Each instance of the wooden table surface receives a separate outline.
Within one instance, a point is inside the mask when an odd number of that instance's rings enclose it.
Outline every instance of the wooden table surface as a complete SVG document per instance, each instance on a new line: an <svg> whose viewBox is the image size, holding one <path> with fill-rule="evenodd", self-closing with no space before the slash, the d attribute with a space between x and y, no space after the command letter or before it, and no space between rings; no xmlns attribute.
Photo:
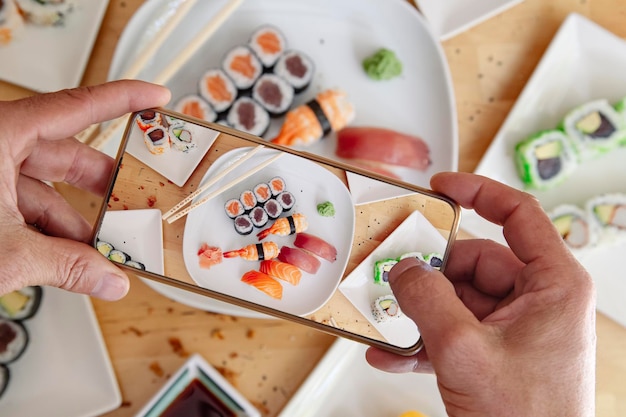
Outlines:
<svg viewBox="0 0 626 417"><path fill-rule="evenodd" d="M252 402L267 416L276 416L335 339L309 328L276 320L251 319L204 312L172 301L155 292L138 280L133 280L129 295L124 300L114 303L92 300L118 379L123 397L122 407L105 415L109 417L132 416L184 362L188 354L198 352L217 368ZM459 171L473 171L514 103L561 23L569 13L576 12L590 18L622 38L626 38L626 3L620 0L527 0L521 4L443 43L451 70L456 97L460 143ZM598 343L597 368L597 416L614 417L626 415L626 385L622 380L626 370L626 329L599 313L597 325ZM142 0L111 0L82 82L87 85L105 81L116 44L127 21L141 4ZM100 203L98 199L65 187L59 188L88 219L93 220ZM0 81L0 99L14 99L33 94L27 90Z"/></svg>

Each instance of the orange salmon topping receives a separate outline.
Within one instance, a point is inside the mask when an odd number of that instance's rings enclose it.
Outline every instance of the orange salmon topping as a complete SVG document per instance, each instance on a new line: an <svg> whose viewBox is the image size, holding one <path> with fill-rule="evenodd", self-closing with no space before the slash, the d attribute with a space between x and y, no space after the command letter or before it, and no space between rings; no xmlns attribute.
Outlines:
<svg viewBox="0 0 626 417"><path fill-rule="evenodd" d="M182 113L187 115L201 119L205 118L204 117L204 113L200 105L201 104L196 101L192 101L185 103L185 104L182 110Z"/></svg>
<svg viewBox="0 0 626 417"><path fill-rule="evenodd" d="M228 90L226 84L222 78L222 77L215 75L207 78L205 81L206 88L213 98L220 101L228 101L232 100L232 94Z"/></svg>
<svg viewBox="0 0 626 417"><path fill-rule="evenodd" d="M245 55L239 55L233 58L230 64L230 67L232 70L241 74L248 78L254 77L255 72L255 68L252 63L252 56L249 54Z"/></svg>
<svg viewBox="0 0 626 417"><path fill-rule="evenodd" d="M265 53L271 54L275 54L281 51L281 44L280 40L275 33L271 32L265 32L257 37L257 43Z"/></svg>

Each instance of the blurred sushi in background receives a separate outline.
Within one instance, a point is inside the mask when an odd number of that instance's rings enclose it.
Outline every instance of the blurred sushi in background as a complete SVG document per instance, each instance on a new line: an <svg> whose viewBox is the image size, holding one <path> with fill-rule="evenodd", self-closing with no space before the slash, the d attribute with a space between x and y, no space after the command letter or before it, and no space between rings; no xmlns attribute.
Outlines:
<svg viewBox="0 0 626 417"><path fill-rule="evenodd" d="M64 24L67 17L75 7L76 0L15 0L25 20L30 23L45 26L58 26Z"/></svg>
<svg viewBox="0 0 626 417"><path fill-rule="evenodd" d="M14 320L25 320L34 316L38 310L41 303L43 291L40 286L29 286L0 296L0 317L2 318Z"/></svg>
<svg viewBox="0 0 626 417"><path fill-rule="evenodd" d="M196 94L189 94L180 98L176 103L174 107L174 111L209 122L215 122L217 118L217 114L206 100Z"/></svg>
<svg viewBox="0 0 626 417"><path fill-rule="evenodd" d="M294 99L294 89L285 79L273 74L264 74L258 79L253 88L252 97L264 107L272 117L276 117L283 116L288 111L292 104Z"/></svg>
<svg viewBox="0 0 626 417"><path fill-rule="evenodd" d="M263 72L263 68L261 62L250 48L246 46L236 46L227 52L222 64L222 68L225 72L233 81L236 87L242 92L246 92L251 88Z"/></svg>
<svg viewBox="0 0 626 417"><path fill-rule="evenodd" d="M287 41L283 33L276 27L269 25L263 25L256 29L253 33L249 42L249 46L254 52L261 62L266 71L272 69L280 56L287 47Z"/></svg>
<svg viewBox="0 0 626 417"><path fill-rule="evenodd" d="M275 65L274 70L275 74L283 78L293 87L296 94L297 94L305 90L311 83L315 71L315 67L312 59L302 52L295 50L288 50L281 55Z"/></svg>
<svg viewBox="0 0 626 417"><path fill-rule="evenodd" d="M0 365L6 365L11 363L18 359L25 351L29 341L29 335L24 325L21 321L16 321L8 319L4 319L0 318Z"/></svg>
<svg viewBox="0 0 626 417"><path fill-rule="evenodd" d="M24 28L24 21L16 5L15 0L0 0L0 45L5 45L10 43L13 39L17 37Z"/></svg>
<svg viewBox="0 0 626 417"><path fill-rule="evenodd" d="M257 102L251 98L243 96L237 99L230 109L227 117L227 121L229 125L236 129L256 136L262 136L268 130L270 123L270 117L268 112Z"/></svg>
<svg viewBox="0 0 626 417"><path fill-rule="evenodd" d="M199 81L199 89L201 97L205 99L210 104L217 114L218 119L227 112L237 98L237 88L229 76L222 69L209 69L204 73Z"/></svg>
<svg viewBox="0 0 626 417"><path fill-rule="evenodd" d="M586 248L590 247L596 243L598 235L596 227L590 223L588 213L577 206L570 204L562 204L549 211L548 215L550 219L565 243L573 252L579 252Z"/></svg>
<svg viewBox="0 0 626 417"><path fill-rule="evenodd" d="M604 239L607 243L611 243L617 239L622 239L626 238L626 194L622 193L609 193L594 197L588 200L586 204L586 210L591 216L594 222L601 228Z"/></svg>

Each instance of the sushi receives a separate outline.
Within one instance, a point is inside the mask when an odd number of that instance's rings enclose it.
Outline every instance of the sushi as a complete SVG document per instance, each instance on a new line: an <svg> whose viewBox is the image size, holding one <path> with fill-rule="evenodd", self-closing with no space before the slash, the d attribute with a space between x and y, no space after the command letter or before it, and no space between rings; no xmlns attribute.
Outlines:
<svg viewBox="0 0 626 417"><path fill-rule="evenodd" d="M286 80L274 74L263 74L253 86L252 94L252 98L262 105L272 117L277 117L282 116L288 111L294 100L294 89Z"/></svg>
<svg viewBox="0 0 626 417"><path fill-rule="evenodd" d="M398 260L394 258L387 258L376 261L374 265L374 283L384 286L389 286L388 277L389 273L391 269L394 265L398 263Z"/></svg>
<svg viewBox="0 0 626 417"><path fill-rule="evenodd" d="M276 27L269 25L263 25L254 31L248 44L259 59L266 70L272 69L279 57L287 47L287 42L283 33Z"/></svg>
<svg viewBox="0 0 626 417"><path fill-rule="evenodd" d="M602 99L589 102L573 109L567 114L561 123L561 127L572 140L578 152L583 160L595 157L606 152L610 151L620 145L626 138L625 124L617 111L611 106L607 100Z"/></svg>
<svg viewBox="0 0 626 417"><path fill-rule="evenodd" d="M0 317L2 318L14 320L25 320L33 317L39 308L42 299L43 289L39 286L30 286L0 296Z"/></svg>
<svg viewBox="0 0 626 417"><path fill-rule="evenodd" d="M316 274L322 264L319 259L310 253L302 249L287 246L283 246L280 250L277 259L281 261L292 265L307 273Z"/></svg>
<svg viewBox="0 0 626 417"><path fill-rule="evenodd" d="M277 200L272 198L273 199L270 199L264 203L263 208L266 212L267 213L269 218L273 220L278 218L283 212L283 208Z"/></svg>
<svg viewBox="0 0 626 417"><path fill-rule="evenodd" d="M64 24L68 15L71 13L75 6L75 0L15 0L25 20L30 23L43 26L58 26Z"/></svg>
<svg viewBox="0 0 626 417"><path fill-rule="evenodd" d="M203 120L210 122L215 122L217 118L217 114L206 100L195 94L190 94L179 99L174 106L174 110L180 113Z"/></svg>
<svg viewBox="0 0 626 417"><path fill-rule="evenodd" d="M268 184L266 183L261 183L257 185L253 188L253 192L255 196L258 203L262 204L269 200L272 196L272 192Z"/></svg>
<svg viewBox="0 0 626 417"><path fill-rule="evenodd" d="M179 125L171 125L168 130L171 147L175 149L184 153L187 153L197 148L197 144L193 142L193 136L191 131Z"/></svg>
<svg viewBox="0 0 626 417"><path fill-rule="evenodd" d="M565 243L571 250L575 252L590 246L595 242L597 235L596 229L589 221L589 216L584 210L577 206L569 204L561 204L547 213L550 219Z"/></svg>
<svg viewBox="0 0 626 417"><path fill-rule="evenodd" d="M142 263L131 259L125 262L124 265L130 267L140 270L145 271L145 265Z"/></svg>
<svg viewBox="0 0 626 417"><path fill-rule="evenodd" d="M269 186L273 196L276 196L282 192L286 190L286 184L283 178L278 176L271 178L268 183Z"/></svg>
<svg viewBox="0 0 626 417"><path fill-rule="evenodd" d="M521 180L528 188L543 189L549 189L563 182L578 167L578 157L567 135L559 130L543 130L518 143L515 148L515 163Z"/></svg>
<svg viewBox="0 0 626 417"><path fill-rule="evenodd" d="M377 298L372 304L372 313L376 321L380 323L384 322L401 317L402 313L396 299L393 295L385 295Z"/></svg>
<svg viewBox="0 0 626 417"><path fill-rule="evenodd" d="M287 113L283 126L277 136L271 140L273 143L286 146L305 145L311 145L333 131L338 131L351 123L355 116L354 106L347 100L347 95L341 90L326 90L318 94L314 99L303 105L297 107Z"/></svg>
<svg viewBox="0 0 626 417"><path fill-rule="evenodd" d="M288 211L295 206L295 198L293 194L291 192L287 191L283 191L276 196L276 200L280 205L282 207L283 211Z"/></svg>
<svg viewBox="0 0 626 417"><path fill-rule="evenodd" d="M103 255L103 256L108 257L110 253L115 248L110 243L103 241L99 240L96 245L97 250Z"/></svg>
<svg viewBox="0 0 626 417"><path fill-rule="evenodd" d="M150 153L156 155L161 155L170 149L170 138L167 130L162 126L158 125L150 128L144 132L144 142Z"/></svg>
<svg viewBox="0 0 626 417"><path fill-rule="evenodd" d="M126 253L120 250L114 249L109 254L108 259L112 261L117 263L124 264L132 258Z"/></svg>
<svg viewBox="0 0 626 417"><path fill-rule="evenodd" d="M24 353L29 341L29 335L24 325L19 321L0 318L0 364L5 365L15 361Z"/></svg>
<svg viewBox="0 0 626 417"><path fill-rule="evenodd" d="M250 190L246 190L241 193L239 200L240 200L245 211L249 211L257 205L257 200L255 194Z"/></svg>
<svg viewBox="0 0 626 417"><path fill-rule="evenodd" d="M443 265L443 258L441 254L437 253L430 253L424 256L424 261L432 267L436 269L440 269Z"/></svg>
<svg viewBox="0 0 626 417"><path fill-rule="evenodd" d="M264 135L268 129L270 124L270 117L268 112L256 101L248 97L240 97L234 103L228 113L227 118L227 123L235 129L260 137Z"/></svg>
<svg viewBox="0 0 626 417"><path fill-rule="evenodd" d="M144 132L156 126L161 125L162 119L161 114L153 110L145 110L136 115L136 122L140 129L144 131Z"/></svg>
<svg viewBox="0 0 626 417"><path fill-rule="evenodd" d="M8 44L20 34L24 28L24 21L16 5L15 0L4 0L0 2L0 45L4 45Z"/></svg>
<svg viewBox="0 0 626 417"><path fill-rule="evenodd" d="M265 238L271 234L281 236L286 236L305 231L308 227L308 222L305 215L298 213L278 219L268 228L263 230L257 234L258 239L261 240Z"/></svg>
<svg viewBox="0 0 626 417"><path fill-rule="evenodd" d="M279 254L279 249L275 242L265 242L261 244L252 244L236 250L228 251L223 253L224 258L232 258L239 257L246 260L253 261L259 261L276 258Z"/></svg>
<svg viewBox="0 0 626 417"><path fill-rule="evenodd" d="M265 260L260 263L260 271L275 278L288 282L293 285L298 285L302 276L302 272L296 266L274 259L271 260Z"/></svg>
<svg viewBox="0 0 626 417"><path fill-rule="evenodd" d="M235 85L228 75L222 69L209 69L200 77L199 86L200 96L208 102L217 114L217 119L226 114L229 109L237 98L237 89Z"/></svg>
<svg viewBox="0 0 626 417"><path fill-rule="evenodd" d="M249 216L253 225L258 228L263 227L268 223L269 219L268 214L264 208L260 206L256 206L250 211Z"/></svg>
<svg viewBox="0 0 626 417"><path fill-rule="evenodd" d="M618 193L611 193L597 196L588 200L586 204L586 210L590 215L594 224L600 228L605 241L610 244L611 241L619 238L620 240L626 237L626 194Z"/></svg>
<svg viewBox="0 0 626 417"><path fill-rule="evenodd" d="M232 219L236 218L236 217L245 213L245 210L243 205L239 199L229 199L225 204L224 208L227 215Z"/></svg>
<svg viewBox="0 0 626 417"><path fill-rule="evenodd" d="M313 78L315 70L315 67L312 59L302 52L294 50L288 50L281 55L275 65L274 69L274 73L283 78L292 86L296 94L300 93L306 89L310 84Z"/></svg>
<svg viewBox="0 0 626 417"><path fill-rule="evenodd" d="M337 258L337 250L333 245L314 235L302 232L303 233L297 233L294 242L294 246L308 251L329 262L335 262Z"/></svg>
<svg viewBox="0 0 626 417"><path fill-rule="evenodd" d="M263 66L252 50L248 46L242 45L233 48L227 52L222 64L222 68L227 75L232 79L235 85L240 92L244 92L249 91L263 72Z"/></svg>
<svg viewBox="0 0 626 417"><path fill-rule="evenodd" d="M238 234L242 235L246 235L250 234L253 230L254 226L250 218L247 214L243 214L234 218L234 227Z"/></svg>
<svg viewBox="0 0 626 417"><path fill-rule="evenodd" d="M282 298L283 289L281 284L277 280L266 274L262 272L252 270L247 272L242 276L241 281L256 288L261 291L273 298L278 299Z"/></svg>

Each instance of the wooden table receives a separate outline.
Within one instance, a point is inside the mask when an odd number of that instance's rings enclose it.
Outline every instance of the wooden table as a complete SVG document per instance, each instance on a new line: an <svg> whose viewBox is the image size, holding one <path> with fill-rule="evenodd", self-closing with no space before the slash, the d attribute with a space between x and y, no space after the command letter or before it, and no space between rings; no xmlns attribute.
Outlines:
<svg viewBox="0 0 626 417"><path fill-rule="evenodd" d="M275 320L248 319L204 312L169 300L135 279L127 298L113 303L92 300L123 393L123 405L106 415L112 417L132 416L185 360L188 353L198 352L224 373L231 382L267 416L275 416L289 399L333 341L332 337L308 328ZM473 171L528 79L559 26L570 12L577 12L590 18L621 37L626 37L626 4L620 0L527 0L521 4L443 43L450 67L455 89L460 139L459 171ZM599 313L597 325L598 343L597 368L597 416L614 417L626 415L626 386L622 380L626 370L626 329ZM82 82L86 85L105 81L116 43L127 21L142 2L138 0L111 1ZM94 220L100 200L61 186L62 191L88 219ZM0 99L12 99L31 95L27 90L0 82Z"/></svg>

